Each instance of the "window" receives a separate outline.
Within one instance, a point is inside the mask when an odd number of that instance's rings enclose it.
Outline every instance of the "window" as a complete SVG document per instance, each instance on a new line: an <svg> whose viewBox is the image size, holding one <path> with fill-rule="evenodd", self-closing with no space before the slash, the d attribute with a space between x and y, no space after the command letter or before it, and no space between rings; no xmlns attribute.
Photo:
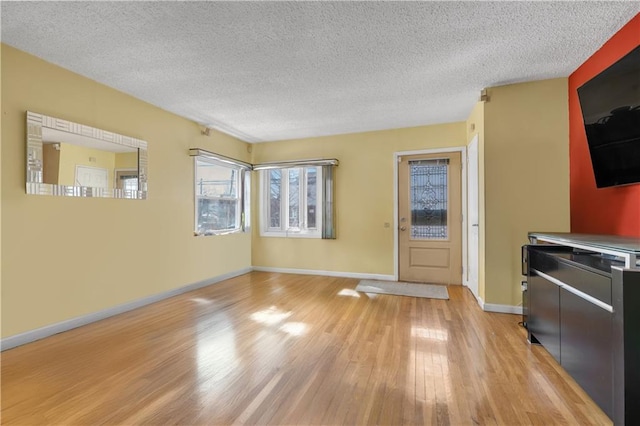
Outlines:
<svg viewBox="0 0 640 426"><path fill-rule="evenodd" d="M298 237L336 239L334 190L335 184L335 170L338 165L338 159L313 159L279 162L264 163L253 165L253 170L261 170L260 225L261 236Z"/></svg>
<svg viewBox="0 0 640 426"><path fill-rule="evenodd" d="M314 238L320 238L322 234L322 201L323 197L322 186L322 167L312 166L313 167L273 168L261 171L263 188L262 195L262 218L261 235L268 236L294 236Z"/></svg>
<svg viewBox="0 0 640 426"><path fill-rule="evenodd" d="M195 200L196 206L195 235L212 235L244 231L248 231L249 213L250 170L241 162L225 161L219 161L226 158L221 156L209 155L195 155ZM201 150L196 150L201 154Z"/></svg>
<svg viewBox="0 0 640 426"><path fill-rule="evenodd" d="M137 169L119 169L115 171L116 179L116 188L121 189L125 191L138 191L138 173Z"/></svg>
<svg viewBox="0 0 640 426"><path fill-rule="evenodd" d="M128 191L133 191L138 190L138 178L136 174L135 176L131 176L121 177L120 184L121 185L123 190Z"/></svg>
<svg viewBox="0 0 640 426"><path fill-rule="evenodd" d="M411 239L434 239L446 240L448 236L448 197L449 189L448 180L449 158L441 159L410 160L408 164L410 176L411 233Z"/></svg>

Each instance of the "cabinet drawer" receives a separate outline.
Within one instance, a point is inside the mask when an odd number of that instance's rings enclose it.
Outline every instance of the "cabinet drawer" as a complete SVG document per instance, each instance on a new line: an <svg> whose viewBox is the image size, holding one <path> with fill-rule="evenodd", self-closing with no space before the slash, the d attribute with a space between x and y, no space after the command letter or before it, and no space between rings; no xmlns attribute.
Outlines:
<svg viewBox="0 0 640 426"><path fill-rule="evenodd" d="M530 295L529 307L528 328L529 332L537 341L541 343L550 354L559 362L561 361L560 344L560 287L553 283L539 276L531 276L529 279L528 291Z"/></svg>
<svg viewBox="0 0 640 426"><path fill-rule="evenodd" d="M602 409L609 417L613 417L613 360L612 315L608 312L561 288L560 292L561 320L560 334L561 358L560 364L581 386Z"/></svg>
<svg viewBox="0 0 640 426"><path fill-rule="evenodd" d="M531 250L529 256L529 267L548 274L551 271L555 271L558 267L558 259L553 256L537 250Z"/></svg>
<svg viewBox="0 0 640 426"><path fill-rule="evenodd" d="M612 298L610 277L589 271L574 265L563 259L559 259L551 255L532 250L530 257L530 267L546 274L581 292L593 297L603 302L608 305L611 305Z"/></svg>
<svg viewBox="0 0 640 426"><path fill-rule="evenodd" d="M611 305L612 296L611 289L611 278L585 270L581 268L559 261L557 270L548 274L570 286L599 300L607 304Z"/></svg>

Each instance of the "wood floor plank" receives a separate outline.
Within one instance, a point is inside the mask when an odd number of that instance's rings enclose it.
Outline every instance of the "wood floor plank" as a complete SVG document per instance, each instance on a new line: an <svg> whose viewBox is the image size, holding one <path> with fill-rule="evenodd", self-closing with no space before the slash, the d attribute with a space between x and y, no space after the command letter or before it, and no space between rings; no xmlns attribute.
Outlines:
<svg viewBox="0 0 640 426"><path fill-rule="evenodd" d="M483 312L467 289L459 286L449 286L450 300L442 300L356 293L356 279L254 272L1 353L1 405L2 425L130 425L145 424L216 425L221 424L300 425L304 424L349 425L489 425L612 424L606 416L542 347L528 344L518 316Z"/></svg>

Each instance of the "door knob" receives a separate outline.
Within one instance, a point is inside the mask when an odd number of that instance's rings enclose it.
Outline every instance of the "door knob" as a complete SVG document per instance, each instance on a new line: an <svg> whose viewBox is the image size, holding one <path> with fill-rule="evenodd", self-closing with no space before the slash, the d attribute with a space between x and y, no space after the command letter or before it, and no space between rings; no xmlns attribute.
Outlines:
<svg viewBox="0 0 640 426"><path fill-rule="evenodd" d="M401 231L405 231L406 230L406 226L401 226L400 229Z"/></svg>

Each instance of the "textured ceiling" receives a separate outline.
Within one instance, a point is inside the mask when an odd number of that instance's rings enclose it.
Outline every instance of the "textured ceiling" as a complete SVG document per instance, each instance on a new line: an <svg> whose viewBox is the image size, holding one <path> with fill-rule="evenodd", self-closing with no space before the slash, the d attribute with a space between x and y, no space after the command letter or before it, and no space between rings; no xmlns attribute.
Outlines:
<svg viewBox="0 0 640 426"><path fill-rule="evenodd" d="M257 142L433 124L466 119L481 89L489 86L567 76L640 10L640 2L183 2L1 2L3 42L187 118L251 142Z"/></svg>

